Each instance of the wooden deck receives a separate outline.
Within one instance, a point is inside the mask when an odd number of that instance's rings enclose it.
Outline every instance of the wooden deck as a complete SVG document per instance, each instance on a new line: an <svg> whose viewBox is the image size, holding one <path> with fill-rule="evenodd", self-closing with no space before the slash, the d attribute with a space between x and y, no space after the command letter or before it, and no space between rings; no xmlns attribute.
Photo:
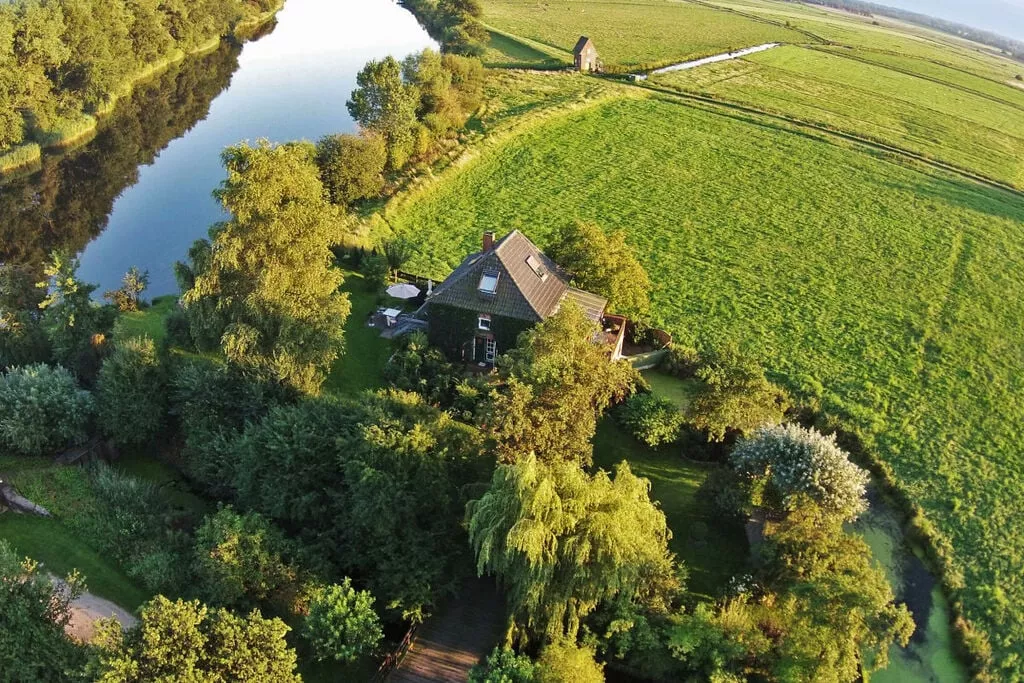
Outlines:
<svg viewBox="0 0 1024 683"><path fill-rule="evenodd" d="M411 647L398 666L386 680L390 683L416 683L465 682L472 667L486 657L502 637L504 625L504 604L491 580L475 579L466 584L458 598L450 601L435 615L429 618L419 630Z"/></svg>

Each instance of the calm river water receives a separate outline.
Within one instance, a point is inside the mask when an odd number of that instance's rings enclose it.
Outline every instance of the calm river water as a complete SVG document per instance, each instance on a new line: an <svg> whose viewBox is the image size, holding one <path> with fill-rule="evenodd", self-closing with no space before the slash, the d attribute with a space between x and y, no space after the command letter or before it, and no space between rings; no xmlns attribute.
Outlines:
<svg viewBox="0 0 1024 683"><path fill-rule="evenodd" d="M240 141L315 139L329 133L353 131L354 125L345 107L358 71L368 60L391 54L399 58L434 44L411 14L390 0L288 0L269 33L241 48L226 46L212 55L191 59L141 89L110 118L94 141L63 158L46 159L42 170L0 187L0 261L36 261L52 247L82 249L80 275L85 281L100 284L99 292L117 287L122 274L133 265L151 272L150 296L174 292L173 262L184 258L190 245L223 216L211 193L225 175L219 159L222 148Z"/></svg>

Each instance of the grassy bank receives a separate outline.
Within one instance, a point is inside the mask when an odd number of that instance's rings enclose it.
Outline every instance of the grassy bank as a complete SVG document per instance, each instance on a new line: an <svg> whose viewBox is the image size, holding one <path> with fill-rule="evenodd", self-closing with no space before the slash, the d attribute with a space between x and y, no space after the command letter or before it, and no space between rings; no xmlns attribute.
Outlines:
<svg viewBox="0 0 1024 683"><path fill-rule="evenodd" d="M1009 607L1024 600L1024 578L1012 568L1024 565L1024 525L1014 513L1024 502L1024 462L1017 448L1024 410L1017 369L1024 364L1024 282L1018 271L1024 260L1024 209L1015 196L942 175L925 174L877 157L764 124L760 125L655 99L608 102L546 121L460 167L389 214L390 225L421 245L411 269L439 279L475 246L479 225L522 230L542 245L558 225L578 218L625 230L655 282L655 321L683 339L701 337L715 344L731 338L746 343L798 395L857 432L868 451L876 454L937 530L937 543L950 548L946 584L961 595L965 613L992 635L998 655L1007 656L1024 641L1024 617Z"/></svg>
<svg viewBox="0 0 1024 683"><path fill-rule="evenodd" d="M35 143L27 143L9 149L0 153L0 174L8 173L26 168L39 163L41 159L41 148L39 144Z"/></svg>

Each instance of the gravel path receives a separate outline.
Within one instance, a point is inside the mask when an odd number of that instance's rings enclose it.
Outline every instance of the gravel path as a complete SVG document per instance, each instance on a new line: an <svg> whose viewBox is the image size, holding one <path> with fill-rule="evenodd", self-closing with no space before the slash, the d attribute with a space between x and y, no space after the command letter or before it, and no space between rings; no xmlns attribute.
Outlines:
<svg viewBox="0 0 1024 683"><path fill-rule="evenodd" d="M95 636L95 622L100 619L104 619L114 616L125 630L138 624L138 619L128 611L110 601L90 593L85 592L71 604L72 618L65 630L69 636L82 642L89 642ZM65 587L67 582L51 574L50 576L55 585Z"/></svg>

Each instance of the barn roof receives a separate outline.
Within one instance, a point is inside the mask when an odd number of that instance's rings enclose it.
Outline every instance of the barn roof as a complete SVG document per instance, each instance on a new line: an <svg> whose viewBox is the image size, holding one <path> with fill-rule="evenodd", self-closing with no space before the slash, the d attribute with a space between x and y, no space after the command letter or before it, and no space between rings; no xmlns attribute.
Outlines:
<svg viewBox="0 0 1024 683"><path fill-rule="evenodd" d="M570 287L570 276L542 252L518 230L513 230L500 240L489 251L470 254L434 291L429 302L535 322L542 321L554 313L563 299L568 296L578 301L591 319L599 322L607 302L604 298ZM483 277L496 278L492 294L481 290Z"/></svg>
<svg viewBox="0 0 1024 683"><path fill-rule="evenodd" d="M590 38L586 36L581 36L577 42L573 50L574 55L578 55L581 54L585 47L589 44L592 46L593 44Z"/></svg>

